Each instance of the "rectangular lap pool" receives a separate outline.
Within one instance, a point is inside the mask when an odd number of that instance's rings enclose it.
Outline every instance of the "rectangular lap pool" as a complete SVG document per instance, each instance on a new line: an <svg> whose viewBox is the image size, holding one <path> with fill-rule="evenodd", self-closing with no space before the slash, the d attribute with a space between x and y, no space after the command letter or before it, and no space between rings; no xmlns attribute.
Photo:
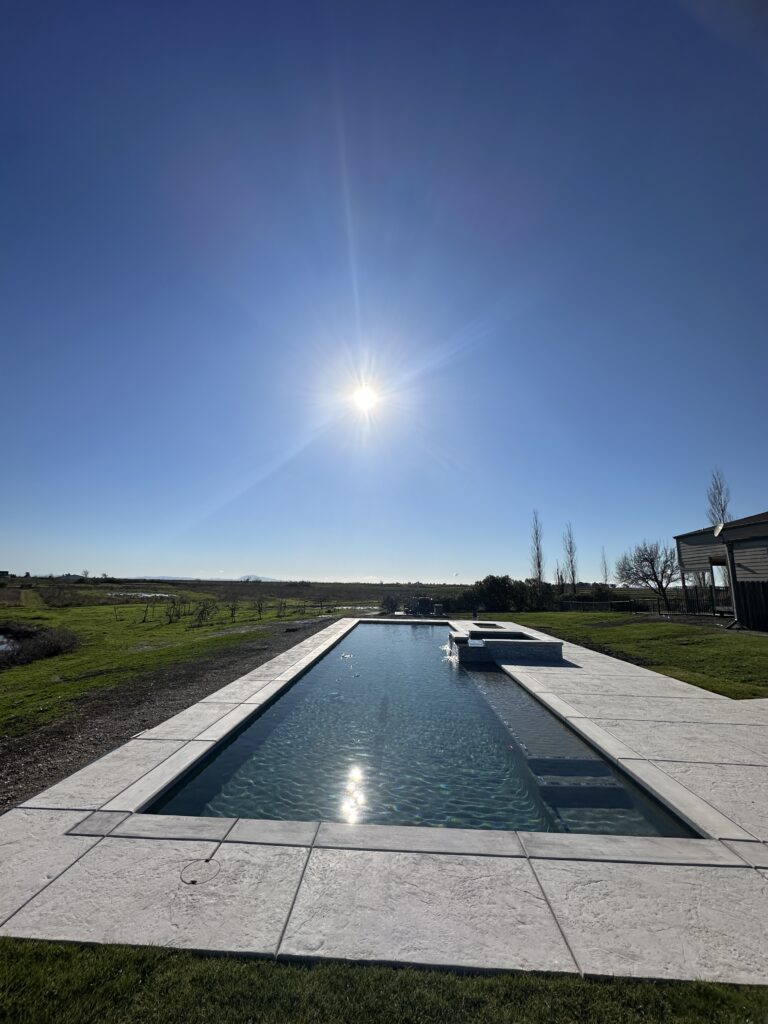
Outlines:
<svg viewBox="0 0 768 1024"><path fill-rule="evenodd" d="M359 624L273 703L258 710L248 723L149 807L150 813L288 820L316 820L402 825L658 836L692 836L696 834L621 773L510 678L495 667L465 667L446 657L448 627L434 624Z"/></svg>

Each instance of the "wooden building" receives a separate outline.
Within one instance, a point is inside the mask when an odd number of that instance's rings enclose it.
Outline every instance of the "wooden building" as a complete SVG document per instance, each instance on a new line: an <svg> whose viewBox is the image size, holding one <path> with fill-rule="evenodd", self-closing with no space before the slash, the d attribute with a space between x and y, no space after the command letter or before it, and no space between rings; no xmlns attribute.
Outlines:
<svg viewBox="0 0 768 1024"><path fill-rule="evenodd" d="M685 608L689 608L686 574L708 574L714 591L714 568L720 566L726 567L729 579L731 608L735 624L749 629L768 630L768 511L755 515L675 536Z"/></svg>

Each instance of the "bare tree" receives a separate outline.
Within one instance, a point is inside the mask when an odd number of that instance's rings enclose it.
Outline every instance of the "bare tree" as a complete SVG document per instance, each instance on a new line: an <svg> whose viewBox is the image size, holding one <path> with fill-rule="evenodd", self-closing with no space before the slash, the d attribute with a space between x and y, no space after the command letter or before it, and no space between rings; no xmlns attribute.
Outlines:
<svg viewBox="0 0 768 1024"><path fill-rule="evenodd" d="M728 522L730 518L729 510L730 490L725 480L722 470L717 466L713 471L710 483L707 489L707 515L710 523L714 526Z"/></svg>
<svg viewBox="0 0 768 1024"><path fill-rule="evenodd" d="M544 578L544 559L542 543L543 532L541 520L539 516L538 510L534 509L533 513L531 529L531 546L530 551L531 563L531 576L540 590Z"/></svg>
<svg viewBox="0 0 768 1024"><path fill-rule="evenodd" d="M193 613L194 625L199 627L210 621L217 612L218 608L217 602L212 599L204 599L198 604Z"/></svg>
<svg viewBox="0 0 768 1024"><path fill-rule="evenodd" d="M601 550L601 569L602 583L605 585L609 584L610 572L606 557L604 545Z"/></svg>
<svg viewBox="0 0 768 1024"><path fill-rule="evenodd" d="M626 586L635 587L639 586L651 589L663 600L666 610L670 609L667 593L668 587L681 577L675 548L658 542L649 542L645 540L620 557L616 565L616 577L618 582Z"/></svg>
<svg viewBox="0 0 768 1024"><path fill-rule="evenodd" d="M81 575L83 579L88 579L90 575L90 571L88 569L84 569L81 571Z"/></svg>
<svg viewBox="0 0 768 1024"><path fill-rule="evenodd" d="M713 526L730 521L729 505L730 499L730 490L725 480L724 474L720 468L716 467L713 471L707 491L707 514L710 522ZM730 587L730 575L727 566L722 566L720 572L720 581ZM712 572L713 584L718 581L713 567Z"/></svg>
<svg viewBox="0 0 768 1024"><path fill-rule="evenodd" d="M572 529L571 523L568 522L563 536L564 554L564 573L565 577L571 585L572 591L575 595L577 587L577 577L578 573L577 564L577 548Z"/></svg>
<svg viewBox="0 0 768 1024"><path fill-rule="evenodd" d="M229 598L227 603L227 607L230 613L231 621L234 622L236 618L236 616L239 606L239 601L237 596L234 595Z"/></svg>
<svg viewBox="0 0 768 1024"><path fill-rule="evenodd" d="M167 624L171 624L180 620L182 608L180 600L175 596L170 596L167 601L165 610L166 620Z"/></svg>
<svg viewBox="0 0 768 1024"><path fill-rule="evenodd" d="M562 594L565 586L565 576L558 560L555 564L555 585L559 593Z"/></svg>

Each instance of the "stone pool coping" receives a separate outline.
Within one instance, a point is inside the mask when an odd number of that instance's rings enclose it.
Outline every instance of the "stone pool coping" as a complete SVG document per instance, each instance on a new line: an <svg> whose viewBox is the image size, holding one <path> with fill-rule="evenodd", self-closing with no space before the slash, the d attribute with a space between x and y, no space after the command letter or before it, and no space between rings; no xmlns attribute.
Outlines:
<svg viewBox="0 0 768 1024"><path fill-rule="evenodd" d="M639 667L564 642L562 663L503 664L499 667L707 839L676 839L183 817L140 813L177 777L279 694L360 622L425 622L398 617L390 620L347 618L337 622L0 817L0 934L91 942L128 942L282 958L331 958L475 969L539 970L642 977L688 978L768 984L768 954L764 932L768 898L768 700L733 701ZM504 623L505 628L545 637L526 626ZM425 620L464 630L469 622Z"/></svg>

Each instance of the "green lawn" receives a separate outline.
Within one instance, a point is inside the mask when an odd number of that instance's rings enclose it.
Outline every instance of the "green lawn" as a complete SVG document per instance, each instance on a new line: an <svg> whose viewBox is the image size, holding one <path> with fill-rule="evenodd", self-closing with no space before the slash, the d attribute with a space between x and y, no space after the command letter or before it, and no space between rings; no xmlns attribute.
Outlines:
<svg viewBox="0 0 768 1024"><path fill-rule="evenodd" d="M700 626L651 619L645 616L622 613L578 612L545 612L541 613L512 613L493 616L499 620L508 619L537 628L561 638L694 684L704 689L734 698L768 697L768 636L718 630L709 625Z"/></svg>
<svg viewBox="0 0 768 1024"><path fill-rule="evenodd" d="M215 620L201 627L192 627L190 617L168 624L160 604L154 610L154 617L143 623L144 605L135 603L116 605L87 605L59 608L45 608L34 591L25 591L24 606L0 608L0 619L42 625L65 626L78 636L81 645L74 652L40 660L0 672L0 734L15 735L26 732L64 712L73 698L96 688L124 684L142 673L155 671L169 665L210 657L221 651L258 637L262 625L277 618L274 607L263 611L263 620L249 607L240 608L233 623L227 610L222 608ZM286 613L279 621L289 621L305 614L303 602L287 605Z"/></svg>
<svg viewBox="0 0 768 1024"><path fill-rule="evenodd" d="M86 948L69 944L0 939L0 1019L25 1024L55 1021L59 1024L279 1024L452 1024L661 1024L758 1024L768 1019L768 989L691 983L656 983L619 980L589 981L574 977L528 974L468 975L340 964L309 966L228 958L209 958L189 953L156 949L107 946Z"/></svg>

